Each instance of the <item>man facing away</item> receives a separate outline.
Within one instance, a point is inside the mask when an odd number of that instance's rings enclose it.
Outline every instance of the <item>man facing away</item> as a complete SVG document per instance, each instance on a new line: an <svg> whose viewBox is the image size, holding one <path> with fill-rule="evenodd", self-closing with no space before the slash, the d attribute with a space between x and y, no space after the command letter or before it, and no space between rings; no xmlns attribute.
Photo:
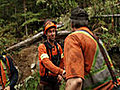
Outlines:
<svg viewBox="0 0 120 90"><path fill-rule="evenodd" d="M61 46L55 41L55 37L57 32L56 33L57 26L55 22L55 21L50 20L46 20L44 23L43 29L43 33L47 39L47 41L42 44L39 45L38 49L39 55L39 59L40 73L41 79L40 77L40 82L43 87L43 90L59 90L59 86L61 79L62 81L62 76L64 72L63 67L64 69L63 58L63 54Z"/></svg>
<svg viewBox="0 0 120 90"><path fill-rule="evenodd" d="M16 85L18 78L18 72L14 65L13 64L13 59L4 52L3 52L1 56L0 54L0 90L15 90L14 87Z"/></svg>
<svg viewBox="0 0 120 90"><path fill-rule="evenodd" d="M64 49L64 58L66 74L66 90L79 90L84 89L88 90L92 89L99 90L109 90L113 88L111 78L111 76L104 60L97 42L92 36L93 34L88 27L88 16L87 12L82 9L78 7L74 9L73 9L71 13L71 18L70 16L72 29L73 32L67 36L66 40L65 38ZM112 63L111 64L112 66Z"/></svg>

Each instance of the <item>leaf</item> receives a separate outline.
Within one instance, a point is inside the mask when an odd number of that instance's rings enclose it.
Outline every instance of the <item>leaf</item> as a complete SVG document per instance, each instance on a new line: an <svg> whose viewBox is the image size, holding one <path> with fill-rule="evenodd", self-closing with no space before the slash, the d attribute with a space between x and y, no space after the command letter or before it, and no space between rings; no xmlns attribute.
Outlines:
<svg viewBox="0 0 120 90"><path fill-rule="evenodd" d="M37 0L36 5L37 5L41 3L45 3L47 1L45 0Z"/></svg>
<svg viewBox="0 0 120 90"><path fill-rule="evenodd" d="M100 27L104 30L102 31L108 31L108 29L102 26Z"/></svg>

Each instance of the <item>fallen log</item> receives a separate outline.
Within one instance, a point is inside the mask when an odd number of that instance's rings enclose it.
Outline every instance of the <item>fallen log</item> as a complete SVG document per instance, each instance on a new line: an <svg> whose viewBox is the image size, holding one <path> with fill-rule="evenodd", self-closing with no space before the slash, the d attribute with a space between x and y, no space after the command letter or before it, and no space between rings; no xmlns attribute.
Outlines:
<svg viewBox="0 0 120 90"><path fill-rule="evenodd" d="M36 41L40 38L42 37L43 33L44 32L41 32L27 39L16 44L6 49L8 51L13 50L18 48L23 47ZM71 32L69 31L58 31L57 36L66 35L67 35Z"/></svg>
<svg viewBox="0 0 120 90"><path fill-rule="evenodd" d="M101 15L91 17L93 18L97 18L104 17L102 18L109 17L120 17L120 14L113 14L109 15Z"/></svg>

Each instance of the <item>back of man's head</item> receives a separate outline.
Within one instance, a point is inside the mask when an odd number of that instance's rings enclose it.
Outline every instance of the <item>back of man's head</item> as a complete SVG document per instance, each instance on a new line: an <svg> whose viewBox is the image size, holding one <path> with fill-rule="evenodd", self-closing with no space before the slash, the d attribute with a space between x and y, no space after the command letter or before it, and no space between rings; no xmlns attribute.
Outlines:
<svg viewBox="0 0 120 90"><path fill-rule="evenodd" d="M82 26L87 26L88 24L88 14L84 9L77 7L78 8L74 8L71 12L71 17L70 18L72 22L73 27L78 28Z"/></svg>
<svg viewBox="0 0 120 90"><path fill-rule="evenodd" d="M6 52L2 52L2 55L6 55L7 53Z"/></svg>
<svg viewBox="0 0 120 90"><path fill-rule="evenodd" d="M0 60L4 58L3 57L0 53Z"/></svg>

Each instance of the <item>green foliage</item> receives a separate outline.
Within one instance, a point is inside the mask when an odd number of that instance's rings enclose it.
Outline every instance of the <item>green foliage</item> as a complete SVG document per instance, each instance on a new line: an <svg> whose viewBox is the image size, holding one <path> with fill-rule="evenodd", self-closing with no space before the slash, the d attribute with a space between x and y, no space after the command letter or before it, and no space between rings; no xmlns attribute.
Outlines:
<svg viewBox="0 0 120 90"><path fill-rule="evenodd" d="M4 22L5 22L4 19L0 19L0 25L1 27Z"/></svg>
<svg viewBox="0 0 120 90"><path fill-rule="evenodd" d="M120 45L120 40L119 33L118 31L116 36L113 32L113 34L108 32L107 32L103 34L100 34L102 35L98 37L102 37L101 38L107 47L109 51L112 47L119 47Z"/></svg>
<svg viewBox="0 0 120 90"><path fill-rule="evenodd" d="M62 15L60 14L63 14L62 18L64 19L65 14L69 12L71 9L72 8L77 6L79 4L74 0L67 0L69 1L63 0L39 0L35 1L29 0L25 0L25 4L23 1L19 0L9 0L11 1L5 0L0 0L0 36L3 41L1 43L1 47L7 48L9 45L13 45L13 43L16 43L24 39L21 38L24 38L26 33L25 32L25 27L27 24L28 34L30 35L37 34L35 33L41 31L42 27L42 23L43 19L50 18L60 18L58 17ZM67 25L62 29L67 29L68 27L68 25ZM24 3L26 6L26 8L24 8ZM25 13L24 14L24 9L27 12ZM65 20L65 22L68 22L68 20ZM26 21L25 19L26 17ZM8 45L5 45L6 44Z"/></svg>
<svg viewBox="0 0 120 90"><path fill-rule="evenodd" d="M15 34L16 31L14 27L16 26L16 23L11 23L6 26L2 25L4 23L1 23L2 28L1 26L0 29L0 45L1 51L5 50L6 48L17 42L16 37L15 39L16 32ZM4 20L1 21L4 22Z"/></svg>
<svg viewBox="0 0 120 90"><path fill-rule="evenodd" d="M98 29L99 30L94 33L100 33L98 35L102 40L109 51L112 47L119 47L120 45L120 32L116 30L113 30L113 27L110 27L113 25L105 23L104 21L100 21L98 25L98 27L101 27ZM107 27L106 28L106 26L107 26ZM97 28L97 27L96 26L96 28Z"/></svg>
<svg viewBox="0 0 120 90"><path fill-rule="evenodd" d="M113 29L111 19L107 21L108 20L99 18L97 19L97 23L95 19L91 19L91 17L96 16L107 14L115 14L120 13L120 6L117 0L93 0L89 1L89 0L84 1L76 0L38 0L34 1L30 0L25 0L26 9L26 13L24 13L24 9L23 4L25 3L21 0L9 0L11 1L5 0L0 0L0 38L4 40L1 43L1 45L6 44L11 45L14 43L17 43L17 39L20 40L20 38L24 38L25 36L25 27L27 24L27 30L29 35L33 35L42 30L42 20L46 19L47 18L53 18L58 22L64 22L64 27L57 29L60 30L70 30L70 26L69 19L71 9L77 7L77 6L84 7L88 12L90 16L91 22L92 24L96 24L94 28L100 28L100 30L107 30L108 34L105 33L100 31L100 32L102 35L107 37L105 41L104 39L104 42L107 43L107 38L111 38L112 38L113 42L111 40L111 42L110 46L112 47L116 40L116 45L120 45L117 43L119 42L118 37L120 36L116 35L117 31L119 31L120 28L116 29L115 27L114 30ZM109 34L113 36L113 37L117 39L114 39L108 35ZM112 32L115 34L111 34L110 31L114 31ZM25 22L25 18L26 16L26 20ZM5 46L7 45L3 45ZM4 42L6 43L3 43Z"/></svg>
<svg viewBox="0 0 120 90"><path fill-rule="evenodd" d="M120 9L119 5L117 1L118 0L92 0L91 2L92 6L90 6L86 8L85 8L89 14L90 16L90 18L89 18L94 27L94 29L97 29L97 32L95 33L99 33L99 36L103 41L107 47L109 49L110 49L115 46L119 47L120 43L119 45L120 40L119 35L120 32L119 31L120 28L116 28L116 24L115 26L113 26L113 22L114 24L116 23L114 18L114 21L112 17L102 18L91 18L91 17L103 15L111 15L115 14L120 13L119 9Z"/></svg>
<svg viewBox="0 0 120 90"><path fill-rule="evenodd" d="M38 72L37 72L33 75L28 77L25 81L24 85L19 88L19 90L38 90L38 88L40 84L40 77Z"/></svg>
<svg viewBox="0 0 120 90"><path fill-rule="evenodd" d="M37 3L37 5L41 3L45 3L47 1L45 0L37 0L36 5Z"/></svg>
<svg viewBox="0 0 120 90"><path fill-rule="evenodd" d="M65 81L63 79L61 82L60 90L65 90Z"/></svg>
<svg viewBox="0 0 120 90"><path fill-rule="evenodd" d="M106 14L107 15L107 14L116 14L116 13L119 13L120 11L118 10L120 7L119 7L119 4L116 4L118 2L114 0L111 1L111 0L105 0L103 1L103 0L93 0L91 1L92 6L89 7L87 7L87 9L90 14L90 16L97 16L97 15L99 16L99 15L105 15ZM91 13L90 13L91 12Z"/></svg>
<svg viewBox="0 0 120 90"><path fill-rule="evenodd" d="M23 23L22 26L24 26L30 23L37 22L35 21L39 22L40 20L36 18L31 18L33 19L30 19Z"/></svg>
<svg viewBox="0 0 120 90"><path fill-rule="evenodd" d="M19 42L19 40L23 40L25 36L25 27L27 24L27 29L29 35L33 35L37 33L42 30L42 21L47 18L53 18L58 22L63 22L64 26L63 27L58 29L59 30L68 30L72 29L70 27L69 18L71 9L78 6L83 7L87 10L90 16L91 22L91 23L95 25L94 29L99 28L101 29L99 30L98 30L104 38L100 37L103 39L105 38L105 40L102 40L106 43L107 47L109 43L110 45L110 47L117 45L119 46L119 36L115 33L118 33L119 29L114 28L114 31L113 29L111 19L107 19L109 20L98 18L97 20L93 19L91 19L91 17L96 16L107 14L115 14L120 13L120 6L117 2L117 0L93 0L89 1L89 0L84 1L76 0L38 0L34 1L30 0L24 0L26 1L25 6L26 4L26 13L24 13L23 1L19 0L9 0L11 1L5 0L0 0L0 29L1 47L5 46L5 48L15 43ZM111 38L111 43L107 42L109 41L109 38ZM112 31L113 31L113 33L109 33ZM25 22L25 18L26 16L26 20ZM107 30L109 31L106 31ZM105 32L102 32L103 31ZM5 45L6 44L8 45Z"/></svg>
<svg viewBox="0 0 120 90"><path fill-rule="evenodd" d="M65 14L71 10L71 8L76 7L78 5L75 0L67 0L69 1L63 0L49 0L51 1L43 0L37 0L36 4L42 6L44 3L45 6L43 7L47 9L46 15L48 15L48 17L54 17L62 15L60 14Z"/></svg>
<svg viewBox="0 0 120 90"><path fill-rule="evenodd" d="M1 37L0 40L0 53L4 51L5 49L6 51L6 48L10 46L12 44L17 42L16 39L11 36L8 38L12 38L13 39L9 39L5 37Z"/></svg>
<svg viewBox="0 0 120 90"><path fill-rule="evenodd" d="M68 12L66 15L62 14L59 18L56 19L56 22L61 22L65 25L64 26L56 30L59 30L57 31L64 30L71 30L71 27L69 27L70 25L70 18L69 20L70 14Z"/></svg>

